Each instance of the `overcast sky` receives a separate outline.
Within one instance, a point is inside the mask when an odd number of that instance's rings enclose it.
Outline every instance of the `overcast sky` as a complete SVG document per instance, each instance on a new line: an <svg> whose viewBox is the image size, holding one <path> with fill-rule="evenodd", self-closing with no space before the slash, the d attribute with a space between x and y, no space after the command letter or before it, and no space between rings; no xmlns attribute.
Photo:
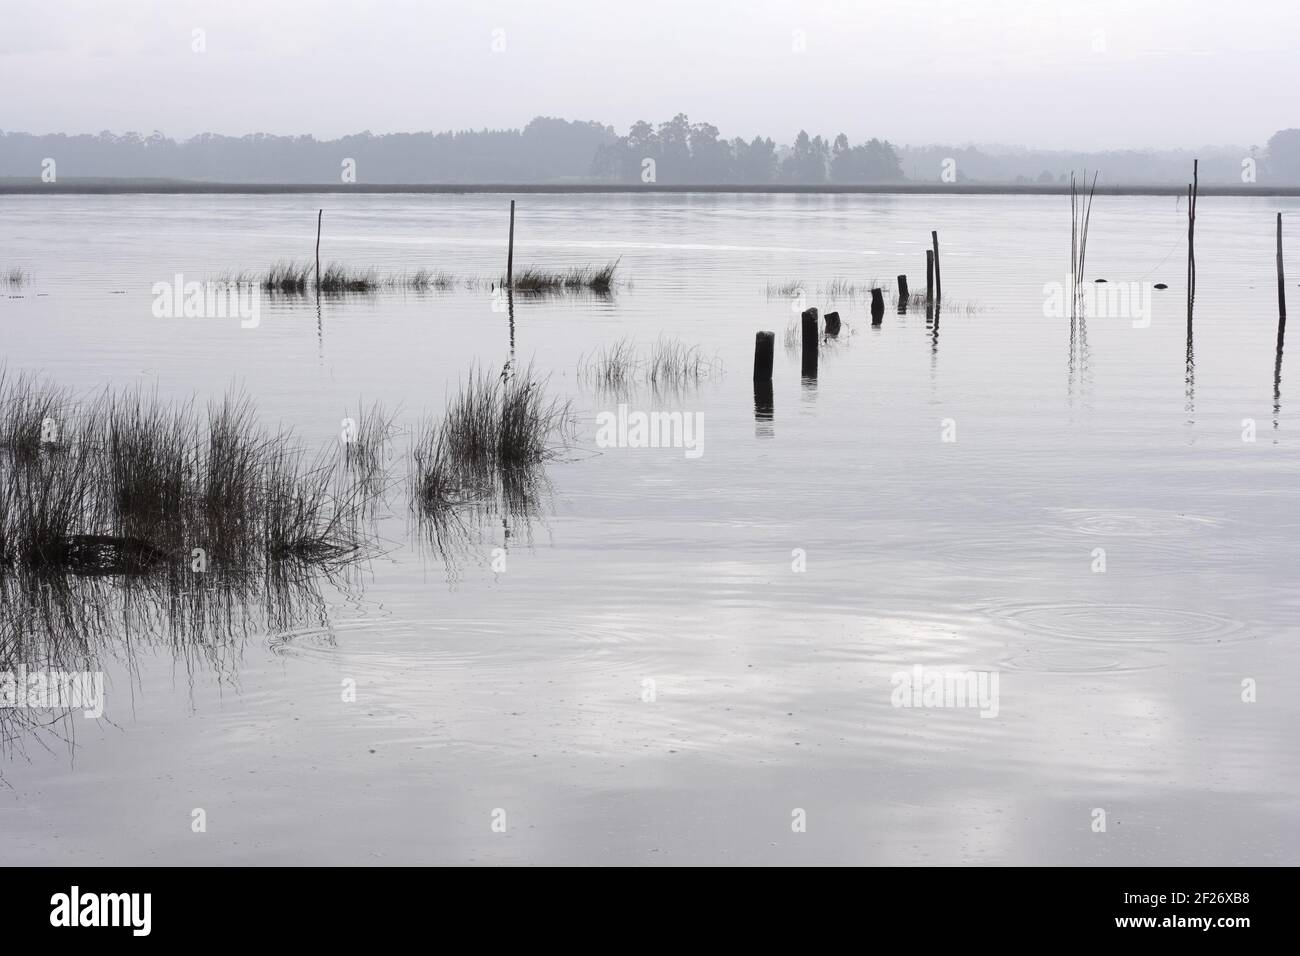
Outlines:
<svg viewBox="0 0 1300 956"><path fill-rule="evenodd" d="M727 136L761 133L787 143L798 129L906 144L979 142L1081 149L1262 144L1276 129L1300 125L1300 1L1278 0L1230 4L1205 0L878 0L807 2L700 0L151 0L0 0L0 129L36 132L160 131L178 138L201 132L311 133L323 138L366 129L377 132L519 126L537 114L600 120L624 131L637 118L657 122L679 112L714 123ZM195 30L201 30L205 52L195 52Z"/></svg>

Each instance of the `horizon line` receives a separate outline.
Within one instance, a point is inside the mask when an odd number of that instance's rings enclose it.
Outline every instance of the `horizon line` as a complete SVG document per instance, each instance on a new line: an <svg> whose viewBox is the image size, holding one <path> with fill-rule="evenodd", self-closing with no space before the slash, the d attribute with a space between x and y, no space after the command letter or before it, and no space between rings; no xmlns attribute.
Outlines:
<svg viewBox="0 0 1300 956"><path fill-rule="evenodd" d="M961 183L915 182L864 184L795 184L767 183L745 184L678 184L587 182L543 183L271 183L210 182L191 180L90 177L51 183L0 178L0 195L32 195L46 193L69 195L124 194L306 194L319 193L416 194L499 193L542 194L701 193L774 194L1070 195L1069 184ZM1201 183L1198 193L1209 196L1300 197L1300 185L1236 184ZM1178 184L1138 183L1096 184L1097 195L1126 196L1186 196L1187 186Z"/></svg>

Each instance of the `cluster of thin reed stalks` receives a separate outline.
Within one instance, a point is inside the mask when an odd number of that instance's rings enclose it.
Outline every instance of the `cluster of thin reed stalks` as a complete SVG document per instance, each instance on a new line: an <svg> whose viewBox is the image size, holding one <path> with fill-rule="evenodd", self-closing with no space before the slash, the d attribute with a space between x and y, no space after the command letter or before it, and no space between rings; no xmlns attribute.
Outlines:
<svg viewBox="0 0 1300 956"><path fill-rule="evenodd" d="M900 302L897 291L893 285L885 285L876 280L858 284L839 276L815 287L815 294L818 300L829 302L869 300L873 289L879 288L888 307L896 310ZM807 294L808 285L803 280L792 279L781 282L768 282L765 288L767 298L793 298ZM955 303L944 299L944 309L948 312L956 311L971 314L984 311L977 302ZM924 292L909 291L906 305L908 310L924 311L929 302ZM790 340L790 333L787 329L785 345L787 349L799 347L797 320L794 332L795 341Z"/></svg>
<svg viewBox="0 0 1300 956"><path fill-rule="evenodd" d="M136 389L102 394L77 406L65 392L31 378L0 380L0 574L23 571L111 574L148 573L192 562L196 554L219 566L262 567L291 559L314 564L344 561L358 550L364 492L344 481L338 458L321 453L310 459L288 433L262 431L250 399L234 393L200 411L190 402L172 405Z"/></svg>
<svg viewBox="0 0 1300 956"><path fill-rule="evenodd" d="M455 288L457 279L449 273L421 268L411 272L405 272L387 275L382 279L382 285L389 289L402 289L416 291L443 291Z"/></svg>
<svg viewBox="0 0 1300 956"><path fill-rule="evenodd" d="M473 370L447 407L440 421L426 420L418 434L412 453L415 500L420 509L436 511L450 506L489 499L500 493L508 496L525 493L540 468L566 439L573 419L568 402L546 397L545 381L537 379L530 367L518 373L494 375L482 370Z"/></svg>
<svg viewBox="0 0 1300 956"><path fill-rule="evenodd" d="M1071 270L1073 314L1077 313L1082 297L1082 285L1085 277L1086 251L1091 209L1097 178L1096 172L1085 196L1081 187L1087 183L1085 170L1082 182L1076 183L1075 175L1071 172L1070 189L1071 213Z"/></svg>
<svg viewBox="0 0 1300 956"><path fill-rule="evenodd" d="M619 259L600 267L588 266L573 267L563 270L550 270L530 266L514 273L509 286L513 292L527 294L539 294L563 292L587 291L606 295L613 290ZM507 285L504 275L499 282L503 287Z"/></svg>
<svg viewBox="0 0 1300 956"><path fill-rule="evenodd" d="M18 267L13 267L0 274L7 285L18 287L23 285L28 280L28 274Z"/></svg>
<svg viewBox="0 0 1300 956"><path fill-rule="evenodd" d="M722 364L715 356L707 356L699 346L685 344L675 339L662 337L646 347L639 347L632 338L626 337L599 349L589 357L579 359L578 374L582 380L598 388L614 391L626 390L640 383L646 384L657 390L678 389L696 386L720 373Z"/></svg>
<svg viewBox="0 0 1300 956"><path fill-rule="evenodd" d="M344 419L340 437L343 448L344 463L356 486L371 498L377 498L384 491L389 470L389 443L394 431L394 416L380 402L374 402L369 407L359 406L355 416Z"/></svg>
<svg viewBox="0 0 1300 956"><path fill-rule="evenodd" d="M792 298L804 292L804 283L800 280L788 280L781 282L774 282L769 280L765 287L765 292L768 298Z"/></svg>
<svg viewBox="0 0 1300 956"><path fill-rule="evenodd" d="M446 291L461 285L470 290L490 286L506 287L505 277L493 281L482 277L467 277L460 279L446 272L420 268L413 271L383 274L372 268L360 269L337 263L332 263L322 268L319 278L319 291L326 295L367 294L382 291L407 290L417 292ZM514 274L511 290L524 295L539 295L572 292L590 292L606 296L614 290L618 260L599 267L587 265L558 270L528 267ZM225 283L254 283L267 293L290 295L305 295L317 290L315 265L309 261L280 261L259 275L244 271L224 273L214 281Z"/></svg>

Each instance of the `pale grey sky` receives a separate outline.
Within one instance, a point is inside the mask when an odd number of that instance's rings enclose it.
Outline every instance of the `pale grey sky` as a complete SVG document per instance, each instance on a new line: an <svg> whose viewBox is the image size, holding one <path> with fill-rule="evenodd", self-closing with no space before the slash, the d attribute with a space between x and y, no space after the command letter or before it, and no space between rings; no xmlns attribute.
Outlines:
<svg viewBox="0 0 1300 956"><path fill-rule="evenodd" d="M1276 129L1300 125L1300 3L1290 0L1229 4L1207 0L894 0L798 2L791 0L603 0L55 0L33 3L5 0L0 37L0 129L36 132L153 131L181 138L202 131L308 133L324 138L365 129L377 132L518 126L538 114L604 121L623 131L637 118L658 122L678 112L715 123L726 136L761 133L787 143L797 130L888 138L898 144L983 142L1080 149L1262 144ZM205 52L195 52L195 30L203 30Z"/></svg>

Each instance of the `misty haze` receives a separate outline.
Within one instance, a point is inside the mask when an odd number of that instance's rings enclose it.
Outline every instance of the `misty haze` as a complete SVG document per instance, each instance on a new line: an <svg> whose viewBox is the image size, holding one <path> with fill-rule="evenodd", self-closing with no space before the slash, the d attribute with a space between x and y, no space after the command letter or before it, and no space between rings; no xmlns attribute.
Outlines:
<svg viewBox="0 0 1300 956"><path fill-rule="evenodd" d="M1285 322L1300 293L1300 67L1295 4L1267 1L1233 17L1209 2L654 3L95 3L78 0L5 9L0 53L0 860L9 868L74 867L41 924L78 927L77 895L156 886L152 920L177 915L164 890L209 884L99 867L536 866L1211 867L1203 876L1114 877L1131 899L1061 896L1068 920L1251 918L1246 870L1300 862L1296 566L1300 565L1300 397ZM1075 876L969 876L976 899L1051 891ZM246 893L303 913L326 877L285 888L254 870ZM899 906L944 908L962 893L909 891ZM1214 890L1213 909L1147 892Z"/></svg>

